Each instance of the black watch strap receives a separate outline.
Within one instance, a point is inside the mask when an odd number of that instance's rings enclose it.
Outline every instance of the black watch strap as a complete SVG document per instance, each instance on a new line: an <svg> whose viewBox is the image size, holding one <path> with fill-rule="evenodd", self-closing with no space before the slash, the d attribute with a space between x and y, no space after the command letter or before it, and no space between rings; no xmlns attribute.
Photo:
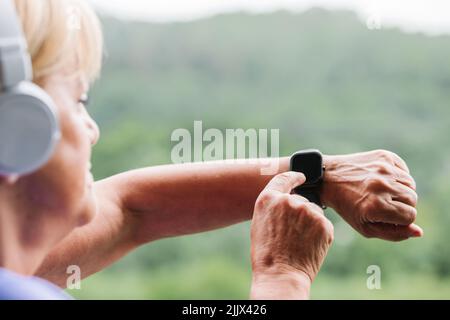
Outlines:
<svg viewBox="0 0 450 320"><path fill-rule="evenodd" d="M316 204L320 207L324 209L326 208L322 203L320 199L320 196L318 192L317 188L314 188L302 187L301 186L294 189L294 192L299 195Z"/></svg>

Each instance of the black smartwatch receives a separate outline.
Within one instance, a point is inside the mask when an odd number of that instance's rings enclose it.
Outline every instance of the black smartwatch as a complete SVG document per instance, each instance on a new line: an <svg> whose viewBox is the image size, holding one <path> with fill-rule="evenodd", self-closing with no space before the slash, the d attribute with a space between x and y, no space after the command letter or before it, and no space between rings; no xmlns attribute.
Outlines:
<svg viewBox="0 0 450 320"><path fill-rule="evenodd" d="M325 168L323 164L323 158L321 152L317 150L312 149L310 150L304 150L296 152L291 156L290 165L290 170L303 173L306 178L306 182L302 185L295 188L294 192L325 209L326 207L323 206L320 198L320 191L323 180L324 172Z"/></svg>

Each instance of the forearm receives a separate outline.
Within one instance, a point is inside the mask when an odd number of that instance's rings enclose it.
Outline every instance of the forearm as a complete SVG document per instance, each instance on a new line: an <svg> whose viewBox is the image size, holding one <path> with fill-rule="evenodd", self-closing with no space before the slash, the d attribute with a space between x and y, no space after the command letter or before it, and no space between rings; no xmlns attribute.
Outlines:
<svg viewBox="0 0 450 320"><path fill-rule="evenodd" d="M285 272L281 273L258 274L253 275L252 287L251 288L250 299L259 300L304 300L309 299L311 282L309 278L305 274L298 272Z"/></svg>
<svg viewBox="0 0 450 320"><path fill-rule="evenodd" d="M261 174L261 168L267 166L267 162L261 163L249 163L245 161L216 162L161 166L133 171L111 178L110 183L120 186L125 193L123 197L124 205L139 224L136 237L142 243L161 238L201 232L231 225L251 218L256 199L263 188L274 175L289 170L289 158L284 158L270 160L272 168L276 168L271 175Z"/></svg>
<svg viewBox="0 0 450 320"><path fill-rule="evenodd" d="M116 196L119 208L135 226L131 228L135 233L131 236L140 244L163 238L207 231L227 226L251 219L256 199L264 187L275 175L289 170L290 157L255 160L238 160L158 166L135 170L123 173L96 183L101 190L106 189L111 190ZM323 189L321 196L324 204L332 207L330 187L334 182L332 172L336 161L334 156L324 156L324 163L327 167Z"/></svg>

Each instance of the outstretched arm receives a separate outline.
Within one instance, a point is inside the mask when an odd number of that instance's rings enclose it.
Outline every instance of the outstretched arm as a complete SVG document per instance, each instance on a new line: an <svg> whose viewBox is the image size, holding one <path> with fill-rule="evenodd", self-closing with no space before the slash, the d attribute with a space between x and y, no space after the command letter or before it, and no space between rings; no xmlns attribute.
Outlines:
<svg viewBox="0 0 450 320"><path fill-rule="evenodd" d="M288 170L289 158L281 158L255 163L244 161L222 161L215 163L199 163L159 166L136 170L120 174L96 183L95 190L98 206L98 213L91 223L75 230L54 249L41 266L36 274L64 287L67 277L66 270L69 265L78 265L81 269L81 276L85 277L98 271L109 265L133 249L143 244L162 238L195 233L223 227L250 219L257 196L274 175ZM268 162L276 169L272 175L261 175L261 168L267 168Z"/></svg>
<svg viewBox="0 0 450 320"><path fill-rule="evenodd" d="M289 170L289 158L271 159L272 166L279 168L271 175L261 175L261 169L267 166L267 162L258 164L245 162L239 163L235 161L161 166L131 171L97 182L95 188L98 205L98 214L91 223L74 231L49 255L39 270L37 274L65 287L67 265L79 265L84 277L101 270L138 246L161 238L195 233L215 229L251 219L256 198L267 183L277 174ZM324 163L326 167L322 195L323 204L335 209L348 223L364 236L396 241L423 234L421 229L413 224L416 216L416 201L415 184L404 162L395 154L385 151L374 151L344 156L324 156Z"/></svg>

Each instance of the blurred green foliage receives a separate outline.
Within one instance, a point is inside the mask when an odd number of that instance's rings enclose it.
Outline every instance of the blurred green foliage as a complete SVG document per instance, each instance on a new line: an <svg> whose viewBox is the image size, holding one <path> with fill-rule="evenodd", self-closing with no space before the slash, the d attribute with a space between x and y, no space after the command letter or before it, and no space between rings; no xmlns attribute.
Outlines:
<svg viewBox="0 0 450 320"><path fill-rule="evenodd" d="M450 298L450 214L450 36L430 37L420 34L406 34L396 29L369 30L350 12L334 12L314 9L301 14L283 12L261 15L229 14L187 23L158 24L126 22L103 17L107 54L103 75L92 91L93 105L91 112L101 127L102 137L94 152L94 173L97 179L130 169L170 162L170 133L177 128L192 128L194 120L202 120L205 128L280 128L281 153L287 155L298 149L314 147L328 154L339 154L382 148L394 151L405 159L417 181L420 200L418 222L424 229L425 237L400 243L390 243L375 239L365 240L349 227L329 208L326 214L336 225L336 240L313 287L312 298ZM85 280L81 290L69 292L79 298L140 298L163 299L180 298L247 299L251 277L249 259L249 223L235 226L203 234L163 240L144 246L106 270ZM382 269L382 289L371 291L366 288L366 268L374 263Z"/></svg>

